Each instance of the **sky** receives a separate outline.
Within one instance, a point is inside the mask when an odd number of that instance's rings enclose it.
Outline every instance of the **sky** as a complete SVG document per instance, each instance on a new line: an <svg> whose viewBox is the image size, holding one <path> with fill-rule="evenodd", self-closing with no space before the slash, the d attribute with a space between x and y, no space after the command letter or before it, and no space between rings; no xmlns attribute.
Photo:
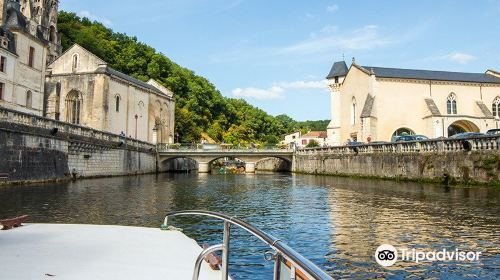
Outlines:
<svg viewBox="0 0 500 280"><path fill-rule="evenodd" d="M224 96L243 99L273 115L286 114L297 120L311 120L330 119L329 94L325 84L325 78L334 62L344 59L349 66L354 56L357 64L374 66L468 72L484 72L488 69L500 70L500 0L435 0L403 1L381 0L374 1L284 0L154 0L145 1L127 0L60 0L60 9L101 22L115 31L128 34L153 47L174 61L206 78L217 87Z"/></svg>

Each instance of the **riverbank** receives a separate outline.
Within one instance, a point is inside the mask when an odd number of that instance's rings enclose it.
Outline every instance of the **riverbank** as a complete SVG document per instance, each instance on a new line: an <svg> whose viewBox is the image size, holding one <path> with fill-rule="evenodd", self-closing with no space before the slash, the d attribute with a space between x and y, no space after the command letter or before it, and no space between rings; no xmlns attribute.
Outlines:
<svg viewBox="0 0 500 280"><path fill-rule="evenodd" d="M461 140L449 141L433 141L429 143L409 143L389 144L379 147L341 147L321 149L299 150L294 157L293 172L301 174L307 174L363 178L418 182L465 186L472 185L484 185L500 187L500 152L496 138L484 138L482 139L472 139L469 148L465 149ZM423 146L429 144L429 148Z"/></svg>

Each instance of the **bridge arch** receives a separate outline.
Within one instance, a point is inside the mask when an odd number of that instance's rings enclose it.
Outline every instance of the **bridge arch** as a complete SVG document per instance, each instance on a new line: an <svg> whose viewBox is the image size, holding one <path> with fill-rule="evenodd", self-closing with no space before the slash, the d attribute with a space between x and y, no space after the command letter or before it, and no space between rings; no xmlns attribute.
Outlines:
<svg viewBox="0 0 500 280"><path fill-rule="evenodd" d="M241 160L245 163L245 168L247 173L254 173L255 169L256 163L265 159L273 158L277 158L285 162L291 166L291 164L293 157L293 150L278 150L280 151L272 150L268 151L258 150L225 150L221 151L205 150L167 150L165 151L159 151L159 160L160 166L165 166L165 161L171 161L180 158L184 158L192 160L197 163L197 168L199 173L207 173L211 171L211 164L216 160L223 158L233 158ZM163 169L159 169L162 171L168 171Z"/></svg>

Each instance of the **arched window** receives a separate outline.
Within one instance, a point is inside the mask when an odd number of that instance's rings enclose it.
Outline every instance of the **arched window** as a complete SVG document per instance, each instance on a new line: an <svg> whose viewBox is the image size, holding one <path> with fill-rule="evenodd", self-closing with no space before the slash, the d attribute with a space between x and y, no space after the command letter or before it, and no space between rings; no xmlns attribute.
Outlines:
<svg viewBox="0 0 500 280"><path fill-rule="evenodd" d="M79 59L78 54L74 54L73 56L72 63L72 70L75 71L77 70L79 61L77 60Z"/></svg>
<svg viewBox="0 0 500 280"><path fill-rule="evenodd" d="M351 125L355 125L356 123L356 108L357 110L356 106L357 106L356 104L356 100L353 96L352 100L351 113Z"/></svg>
<svg viewBox="0 0 500 280"><path fill-rule="evenodd" d="M32 108L32 93L31 91L27 91L26 96L26 107L30 109Z"/></svg>
<svg viewBox="0 0 500 280"><path fill-rule="evenodd" d="M76 91L72 91L67 95L66 100L66 121L75 124L80 124L80 117L81 113L82 101L78 92Z"/></svg>
<svg viewBox="0 0 500 280"><path fill-rule="evenodd" d="M119 95L118 94L115 98L115 102L116 102L115 104L116 108L116 112L119 112L120 108L120 101L121 99Z"/></svg>
<svg viewBox="0 0 500 280"><path fill-rule="evenodd" d="M494 100L492 104L492 112L494 117L499 118L500 118L500 97L497 96Z"/></svg>
<svg viewBox="0 0 500 280"><path fill-rule="evenodd" d="M452 114L457 114L457 108L456 95L453 93L452 93L448 96L447 101L447 114L451 115Z"/></svg>

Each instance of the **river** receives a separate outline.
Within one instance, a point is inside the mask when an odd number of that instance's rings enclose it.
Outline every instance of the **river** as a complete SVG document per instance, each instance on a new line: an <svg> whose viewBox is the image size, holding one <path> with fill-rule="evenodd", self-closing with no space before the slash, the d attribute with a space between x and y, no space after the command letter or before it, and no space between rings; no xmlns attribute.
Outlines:
<svg viewBox="0 0 500 280"><path fill-rule="evenodd" d="M445 188L441 186L385 181L271 173L267 174L245 175L168 174L84 180L66 183L31 186L0 186L0 219L28 213L31 222L50 223L80 223L159 227L166 212L174 210L205 209L234 215L283 240L336 278L371 278L416 279L428 278L457 279L475 278L500 279L500 190L496 188ZM264 260L265 246L242 230L236 229L233 233L231 246L230 273L237 279L271 279L272 265ZM482 255L478 262L399 262L387 269L377 264L373 258L376 247L385 243L397 247L413 248L425 251L455 250L480 251ZM219 244L222 237L222 224L206 219L176 217L173 221L175 226L183 228L185 233L202 243Z"/></svg>

